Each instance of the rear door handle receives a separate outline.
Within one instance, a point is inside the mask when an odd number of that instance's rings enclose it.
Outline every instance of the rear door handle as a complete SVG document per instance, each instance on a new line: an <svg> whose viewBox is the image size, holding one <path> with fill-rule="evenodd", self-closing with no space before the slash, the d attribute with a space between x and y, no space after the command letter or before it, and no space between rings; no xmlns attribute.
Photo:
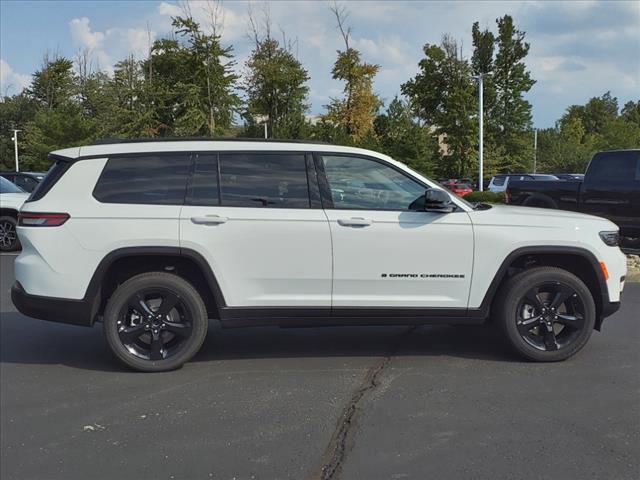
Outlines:
<svg viewBox="0 0 640 480"><path fill-rule="evenodd" d="M203 216L197 216L191 217L191 221L195 224L206 225L215 225L224 223L228 221L228 218L217 215L205 215Z"/></svg>
<svg viewBox="0 0 640 480"><path fill-rule="evenodd" d="M342 226L346 226L363 227L372 225L373 221L372 220L360 217L351 217L353 218L341 219L337 220L338 224Z"/></svg>

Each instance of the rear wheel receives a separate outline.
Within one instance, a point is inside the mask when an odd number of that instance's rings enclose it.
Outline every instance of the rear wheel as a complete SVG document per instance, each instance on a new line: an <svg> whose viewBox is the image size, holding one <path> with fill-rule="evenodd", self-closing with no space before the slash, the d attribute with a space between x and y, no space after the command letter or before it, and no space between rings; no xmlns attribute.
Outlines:
<svg viewBox="0 0 640 480"><path fill-rule="evenodd" d="M20 248L20 244L17 236L16 227L16 218L9 216L2 216L0 219L0 251L14 251Z"/></svg>
<svg viewBox="0 0 640 480"><path fill-rule="evenodd" d="M535 361L558 361L566 359L578 352L587 342L594 328L596 313L595 305L590 291L580 279L571 273L561 269L550 267L537 267L520 273L508 281L501 290L497 306L497 320L511 346L522 356Z"/></svg>
<svg viewBox="0 0 640 480"><path fill-rule="evenodd" d="M137 370L148 372L172 370L180 367L195 355L200 348L206 335L208 323L206 308L200 296L190 283L173 274L158 272L151 272L138 275L124 282L115 292L107 304L104 316L104 330L107 341L114 354L128 366Z"/></svg>

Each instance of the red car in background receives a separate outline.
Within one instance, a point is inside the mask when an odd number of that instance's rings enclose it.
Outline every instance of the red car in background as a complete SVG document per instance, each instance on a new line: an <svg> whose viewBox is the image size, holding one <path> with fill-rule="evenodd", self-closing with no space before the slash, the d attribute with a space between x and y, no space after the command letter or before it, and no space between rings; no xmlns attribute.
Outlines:
<svg viewBox="0 0 640 480"><path fill-rule="evenodd" d="M442 183L443 186L451 191L458 196L463 197L473 191L471 187L468 183L464 183L455 181L446 181Z"/></svg>

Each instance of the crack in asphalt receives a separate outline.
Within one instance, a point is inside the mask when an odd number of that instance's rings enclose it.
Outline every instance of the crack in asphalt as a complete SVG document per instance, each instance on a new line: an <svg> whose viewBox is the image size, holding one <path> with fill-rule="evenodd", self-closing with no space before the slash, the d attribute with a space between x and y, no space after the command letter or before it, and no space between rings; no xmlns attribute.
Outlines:
<svg viewBox="0 0 640 480"><path fill-rule="evenodd" d="M396 354L403 342L417 327L413 325L401 334L387 355L383 357L367 371L360 386L354 393L345 407L323 456L322 466L319 475L313 475L311 479L326 480L335 480L339 478L347 453L353 448L358 421L362 410L361 403L366 395L373 392L379 385L378 378L390 362L392 357Z"/></svg>

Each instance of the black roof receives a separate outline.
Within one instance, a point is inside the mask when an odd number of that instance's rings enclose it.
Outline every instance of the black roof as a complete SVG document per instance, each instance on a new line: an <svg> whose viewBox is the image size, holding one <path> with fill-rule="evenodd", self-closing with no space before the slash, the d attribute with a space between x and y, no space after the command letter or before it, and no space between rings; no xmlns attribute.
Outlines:
<svg viewBox="0 0 640 480"><path fill-rule="evenodd" d="M116 138L107 138L94 141L91 145L127 144L125 143L168 142L193 141L237 142L275 143L315 144L328 145L333 145L328 143L315 140L283 139L246 138L240 137L170 137L126 138Z"/></svg>

